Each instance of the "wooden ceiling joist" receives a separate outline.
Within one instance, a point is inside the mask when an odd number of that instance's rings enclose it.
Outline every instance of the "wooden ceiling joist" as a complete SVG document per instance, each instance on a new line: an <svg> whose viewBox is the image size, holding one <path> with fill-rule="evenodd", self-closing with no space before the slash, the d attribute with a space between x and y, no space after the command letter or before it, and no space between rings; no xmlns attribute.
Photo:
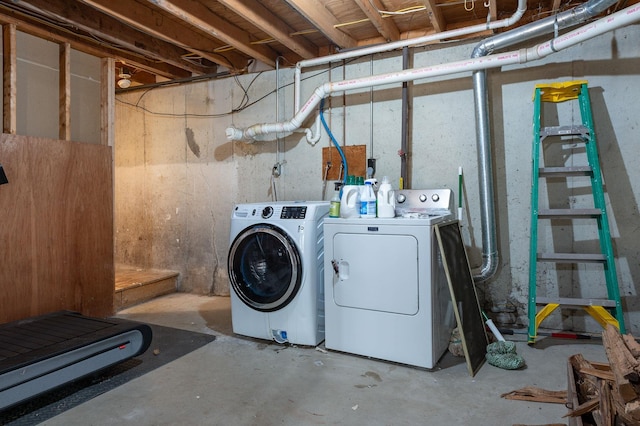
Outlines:
<svg viewBox="0 0 640 426"><path fill-rule="evenodd" d="M286 0L287 3L301 14L334 43L340 48L352 48L357 46L357 41L341 30L335 27L340 23L320 2L314 0Z"/></svg>
<svg viewBox="0 0 640 426"><path fill-rule="evenodd" d="M437 32L442 32L446 30L446 22L442 13L440 9L437 4L436 0L419 0L424 4L432 25L436 33Z"/></svg>
<svg viewBox="0 0 640 426"><path fill-rule="evenodd" d="M14 24L19 31L56 43L70 43L72 48L87 54L98 57L117 57L122 59L138 68L166 78L186 78L192 74L181 68L175 67L164 62L160 62L148 59L108 45L101 44L93 38L86 38L69 30L56 27L48 27L35 18L27 16L7 8L0 4L0 25Z"/></svg>
<svg viewBox="0 0 640 426"><path fill-rule="evenodd" d="M396 41L400 39L400 32L399 30L392 20L384 19L378 10L384 10L384 7L379 0L354 0L367 16L372 23L387 42L392 41Z"/></svg>
<svg viewBox="0 0 640 426"><path fill-rule="evenodd" d="M279 42L287 46L302 58L307 59L313 58L318 56L318 48L302 36L292 37L291 34L295 33L295 30L282 20L273 14L258 1L254 0L219 0L220 3L232 10L238 15L246 19Z"/></svg>
<svg viewBox="0 0 640 426"><path fill-rule="evenodd" d="M215 15L206 7L200 2L189 0L147 0L152 4L194 27L223 41L238 50L271 66L275 66L275 61L280 54L264 44L254 44L249 34L245 32Z"/></svg>
<svg viewBox="0 0 640 426"><path fill-rule="evenodd" d="M498 18L497 4L497 0L488 0L489 8L489 16L492 22L496 21L500 18Z"/></svg>
<svg viewBox="0 0 640 426"><path fill-rule="evenodd" d="M193 53L212 62L231 69L242 69L246 67L247 59L233 52L228 52L224 55L217 54L209 41L200 34L193 31L185 25L182 25L176 21L163 18L157 10L135 1L121 2L110 0L79 0L105 14L110 15L142 32L146 33L172 44L182 47L186 51Z"/></svg>
<svg viewBox="0 0 640 426"><path fill-rule="evenodd" d="M101 14L93 8L79 2L69 2L65 0L15 0L14 3L34 13L65 24L74 26L83 31L107 42L131 51L157 60L161 60L177 67L182 68L196 74L204 74L210 71L206 67L196 65L181 58L186 53L183 49L136 30L112 17Z"/></svg>

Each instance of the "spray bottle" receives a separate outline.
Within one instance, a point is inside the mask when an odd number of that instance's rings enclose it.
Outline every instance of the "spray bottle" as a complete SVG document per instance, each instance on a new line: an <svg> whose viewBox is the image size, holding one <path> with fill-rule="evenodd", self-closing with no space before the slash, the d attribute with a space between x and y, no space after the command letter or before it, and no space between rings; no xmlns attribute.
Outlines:
<svg viewBox="0 0 640 426"><path fill-rule="evenodd" d="M329 217L336 218L340 217L340 189L343 183L339 182L335 182L334 187L334 192L333 196L330 201Z"/></svg>

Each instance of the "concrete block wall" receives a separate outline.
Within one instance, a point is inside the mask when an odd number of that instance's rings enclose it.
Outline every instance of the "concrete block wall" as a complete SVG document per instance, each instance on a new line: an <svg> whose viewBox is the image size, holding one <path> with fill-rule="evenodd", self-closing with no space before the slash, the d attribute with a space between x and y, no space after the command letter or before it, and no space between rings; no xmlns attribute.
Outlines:
<svg viewBox="0 0 640 426"><path fill-rule="evenodd" d="M333 185L323 183L322 147L331 146L325 131L314 147L299 133L281 136L280 140L250 143L227 141L224 129L232 124L238 127L289 119L293 114L292 69L279 70L281 92L279 108L280 117L276 117L276 71L269 71L216 80L117 95L116 117L116 260L123 263L180 271L183 292L229 294L226 266L231 210L235 203L273 200L330 199ZM634 25L602 35L539 61L488 71L488 84L491 121L494 186L500 266L495 278L478 286L485 309L499 311L513 306L510 321L525 324L527 312L533 94L535 83L588 79L611 217L621 292L629 331L640 335L640 302L637 295L640 284L640 229L639 222L640 170L637 166L639 117L636 106L640 93L640 51L638 45L640 26ZM458 167L464 168L463 234L473 268L482 262L474 104L470 72L414 82L410 85L411 127L409 160L411 188L446 187L458 191ZM376 177L388 176L396 183L400 173L401 90L399 84L334 95L326 101L325 117L339 142L348 145L367 145L367 154L377 159ZM321 83L402 69L401 52L391 52L303 72L302 101ZM574 297L594 297L604 286L600 273L592 267L544 269L540 288L555 287L558 275L567 276ZM467 42L441 48L425 47L412 49L413 67L469 58L475 43ZM541 235L540 245L594 246L594 236L580 225L572 226L569 242L563 224ZM544 322L550 326L581 331L598 331L599 327L590 317L578 313L569 317L558 313ZM564 198L578 205L586 200L582 182L559 182ZM562 103L545 116L563 125L579 116L575 106ZM281 177L272 178L272 167L283 161ZM579 161L579 151L565 161Z"/></svg>

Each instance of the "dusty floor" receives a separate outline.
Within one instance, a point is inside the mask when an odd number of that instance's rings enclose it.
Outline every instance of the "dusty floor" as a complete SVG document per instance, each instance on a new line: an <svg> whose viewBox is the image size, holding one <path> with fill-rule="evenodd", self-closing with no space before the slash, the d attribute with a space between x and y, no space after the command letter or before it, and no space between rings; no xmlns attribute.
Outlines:
<svg viewBox="0 0 640 426"><path fill-rule="evenodd" d="M581 353L589 360L606 362L606 356L600 340L568 340L540 338L534 347L527 346L524 335L516 335L518 353L526 360L527 368L515 371L503 370L485 363L474 378L469 375L464 359L446 354L436 368L431 371L312 347L281 346L277 344L232 335L229 298L200 296L180 293L165 296L120 312L118 316L139 321L217 335L216 341L43 423L49 425L256 425L493 425L568 423L562 416L568 411L564 405L501 399L501 394L527 386L536 386L550 390L567 389L567 359L571 354Z"/></svg>

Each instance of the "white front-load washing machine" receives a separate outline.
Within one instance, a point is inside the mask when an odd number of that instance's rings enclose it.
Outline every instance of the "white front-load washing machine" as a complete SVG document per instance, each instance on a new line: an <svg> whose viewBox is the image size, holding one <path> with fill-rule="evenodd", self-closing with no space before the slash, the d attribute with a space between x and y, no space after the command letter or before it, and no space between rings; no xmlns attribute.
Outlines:
<svg viewBox="0 0 640 426"><path fill-rule="evenodd" d="M237 334L257 338L302 345L316 345L324 340L324 259L323 222L329 211L329 203L322 201L291 201L242 204L235 205L232 213L228 262L233 332Z"/></svg>

